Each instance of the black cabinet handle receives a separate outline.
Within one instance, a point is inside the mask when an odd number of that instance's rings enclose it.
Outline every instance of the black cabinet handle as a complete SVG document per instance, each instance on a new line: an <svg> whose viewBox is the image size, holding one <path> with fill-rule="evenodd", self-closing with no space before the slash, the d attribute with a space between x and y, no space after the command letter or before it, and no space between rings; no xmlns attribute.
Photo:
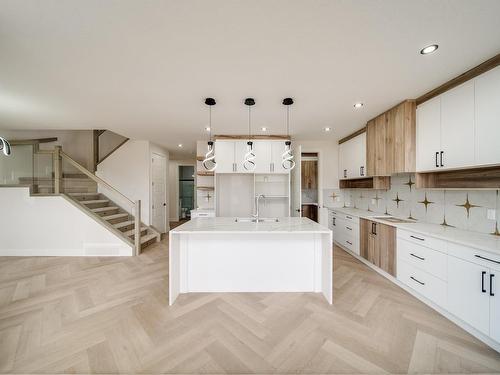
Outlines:
<svg viewBox="0 0 500 375"><path fill-rule="evenodd" d="M347 178L347 171L348 170L344 169L344 178Z"/></svg>
<svg viewBox="0 0 500 375"><path fill-rule="evenodd" d="M374 224L372 221L371 226L372 226L371 230L371 234L375 234L374 231L375 231L374 228Z"/></svg>
<svg viewBox="0 0 500 375"><path fill-rule="evenodd" d="M425 258L418 256L412 253L410 253L410 255L420 260L424 261L425 259Z"/></svg>
<svg viewBox="0 0 500 375"><path fill-rule="evenodd" d="M363 176L364 176L364 166L361 166L360 169L360 175Z"/></svg>
<svg viewBox="0 0 500 375"><path fill-rule="evenodd" d="M351 219L352 221L352 217L347 215L346 216L347 219Z"/></svg>
<svg viewBox="0 0 500 375"><path fill-rule="evenodd" d="M374 229L373 234L376 235L377 235L377 223L373 223L373 227Z"/></svg>
<svg viewBox="0 0 500 375"><path fill-rule="evenodd" d="M435 166L438 167L439 167L438 160L439 152L436 152L435 155Z"/></svg>
<svg viewBox="0 0 500 375"><path fill-rule="evenodd" d="M346 244L347 243L350 245L352 245L352 242L346 240Z"/></svg>
<svg viewBox="0 0 500 375"><path fill-rule="evenodd" d="M421 241L425 241L425 239L421 238L411 235L410 237Z"/></svg>
<svg viewBox="0 0 500 375"><path fill-rule="evenodd" d="M336 226L336 219L334 216L332 219L332 225L335 226Z"/></svg>
<svg viewBox="0 0 500 375"><path fill-rule="evenodd" d="M440 166L443 167L444 167L443 161L443 157L444 151L441 151L440 154Z"/></svg>
<svg viewBox="0 0 500 375"><path fill-rule="evenodd" d="M494 274L490 274L490 296L494 296L495 294L493 292L493 277L495 276Z"/></svg>
<svg viewBox="0 0 500 375"><path fill-rule="evenodd" d="M482 256L480 255L475 255L475 257L485 260L495 263L500 264L500 261L493 260Z"/></svg>
<svg viewBox="0 0 500 375"><path fill-rule="evenodd" d="M346 226L346 229L352 231L352 228Z"/></svg>
<svg viewBox="0 0 500 375"><path fill-rule="evenodd" d="M486 275L486 271L482 271L482 280L481 285L482 293L486 293L486 290L484 286L484 276Z"/></svg>
<svg viewBox="0 0 500 375"><path fill-rule="evenodd" d="M425 285L425 283L418 280L412 276L410 278L417 282L418 283L422 285Z"/></svg>

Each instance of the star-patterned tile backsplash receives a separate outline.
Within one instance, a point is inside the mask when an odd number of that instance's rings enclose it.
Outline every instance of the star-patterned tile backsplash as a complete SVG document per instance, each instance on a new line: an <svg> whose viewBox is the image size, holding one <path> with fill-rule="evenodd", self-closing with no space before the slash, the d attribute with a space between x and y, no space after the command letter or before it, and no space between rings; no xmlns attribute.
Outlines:
<svg viewBox="0 0 500 375"><path fill-rule="evenodd" d="M418 221L454 227L461 229L490 234L500 236L500 198L498 190L449 190L415 189L415 174L401 174L391 176L391 189L386 191L365 189L325 189L323 194L325 207L353 207L381 213L385 213L403 218L411 218ZM496 210L495 220L488 219L487 214L488 209Z"/></svg>

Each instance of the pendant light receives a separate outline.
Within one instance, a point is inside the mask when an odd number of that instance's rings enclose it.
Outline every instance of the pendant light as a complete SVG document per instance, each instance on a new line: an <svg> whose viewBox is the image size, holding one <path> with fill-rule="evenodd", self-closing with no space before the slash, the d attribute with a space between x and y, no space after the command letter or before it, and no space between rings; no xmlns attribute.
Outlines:
<svg viewBox="0 0 500 375"><path fill-rule="evenodd" d="M292 170L296 164L294 160L294 157L291 151L291 143L289 133L290 111L290 107L294 102L292 98L284 98L282 104L286 106L286 118L287 138L288 138L285 142L285 146L284 151L282 155L282 167L286 170Z"/></svg>
<svg viewBox="0 0 500 375"><path fill-rule="evenodd" d="M245 98L244 104L248 106L248 132L247 151L244 157L243 166L247 171L254 171L256 166L254 161L256 157L253 151L253 143L251 140L251 107L256 104L254 98Z"/></svg>
<svg viewBox="0 0 500 375"><path fill-rule="evenodd" d="M5 139L6 138L0 137L0 151L2 151L5 156L10 156L11 154L11 147L10 143Z"/></svg>
<svg viewBox="0 0 500 375"><path fill-rule="evenodd" d="M207 152L203 161L202 162L203 167L208 171L212 172L216 169L217 165L215 158L214 147L214 143L212 140L212 125L211 121L212 115L212 108L216 103L215 99L211 98L206 98L205 103L209 108L209 140L207 144Z"/></svg>

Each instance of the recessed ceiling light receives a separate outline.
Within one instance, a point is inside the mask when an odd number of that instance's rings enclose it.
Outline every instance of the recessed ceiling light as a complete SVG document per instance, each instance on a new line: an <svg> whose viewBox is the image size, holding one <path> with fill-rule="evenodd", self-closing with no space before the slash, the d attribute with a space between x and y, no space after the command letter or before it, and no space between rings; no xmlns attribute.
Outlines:
<svg viewBox="0 0 500 375"><path fill-rule="evenodd" d="M437 44L433 44L428 46L427 46L423 48L420 52L420 54L424 55L433 53L434 52L438 49L438 45Z"/></svg>
<svg viewBox="0 0 500 375"><path fill-rule="evenodd" d="M360 102L354 104L354 108L359 108L363 107L364 104Z"/></svg>
<svg viewBox="0 0 500 375"><path fill-rule="evenodd" d="M183 147L183 144L178 144L178 147L181 148Z"/></svg>
<svg viewBox="0 0 500 375"><path fill-rule="evenodd" d="M261 131L266 132L267 131L267 127L261 127Z"/></svg>
<svg viewBox="0 0 500 375"><path fill-rule="evenodd" d="M205 127L205 129L208 133L211 129L210 127Z"/></svg>
<svg viewBox="0 0 500 375"><path fill-rule="evenodd" d="M326 132L330 132L331 130L331 128L329 127L325 127L324 130Z"/></svg>

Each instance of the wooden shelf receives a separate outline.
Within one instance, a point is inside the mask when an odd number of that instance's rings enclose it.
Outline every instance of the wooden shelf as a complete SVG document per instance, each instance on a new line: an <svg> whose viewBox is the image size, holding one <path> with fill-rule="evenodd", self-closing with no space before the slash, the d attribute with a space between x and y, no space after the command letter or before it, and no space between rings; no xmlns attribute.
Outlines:
<svg viewBox="0 0 500 375"><path fill-rule="evenodd" d="M391 178L388 176L378 176L376 177L371 177L358 179L346 180L340 180L339 185L340 189L369 189L386 190L390 189L390 184Z"/></svg>
<svg viewBox="0 0 500 375"><path fill-rule="evenodd" d="M197 174L199 176L214 176L214 172L213 171L209 172L211 171L198 171Z"/></svg>
<svg viewBox="0 0 500 375"><path fill-rule="evenodd" d="M500 166L495 167L481 168L459 170L422 173L416 173L416 188L456 189L500 189Z"/></svg>
<svg viewBox="0 0 500 375"><path fill-rule="evenodd" d="M196 188L197 190L206 191L213 191L214 189L214 187L212 186L197 186Z"/></svg>
<svg viewBox="0 0 500 375"><path fill-rule="evenodd" d="M198 161L202 161L206 158L203 156L197 156L196 159Z"/></svg>

